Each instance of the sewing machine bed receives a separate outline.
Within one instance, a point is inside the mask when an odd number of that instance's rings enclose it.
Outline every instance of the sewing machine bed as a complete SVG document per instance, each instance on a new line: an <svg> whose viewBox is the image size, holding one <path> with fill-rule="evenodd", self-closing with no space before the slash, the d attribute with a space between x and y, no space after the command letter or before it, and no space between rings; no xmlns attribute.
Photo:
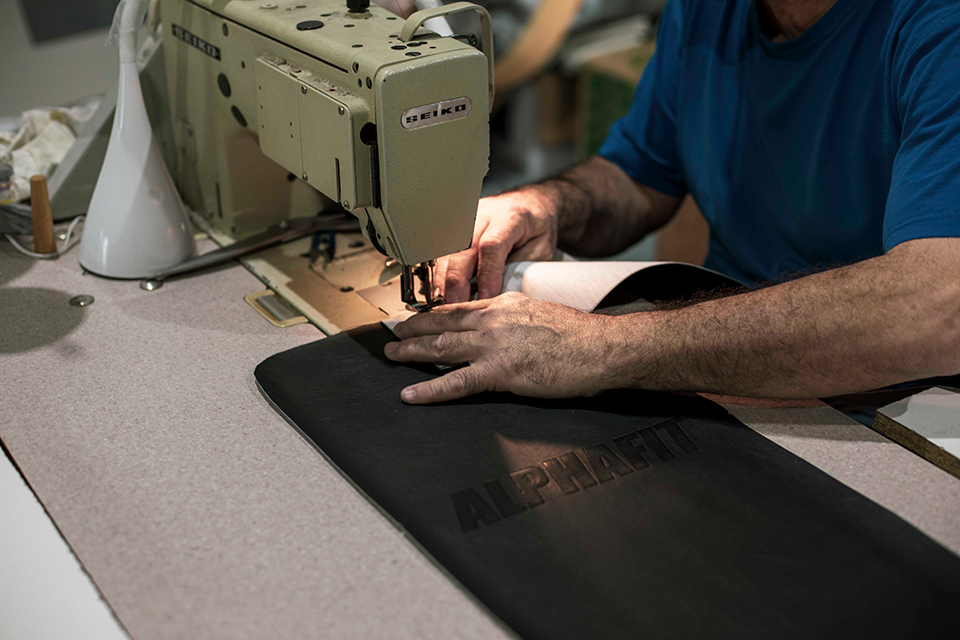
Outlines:
<svg viewBox="0 0 960 640"><path fill-rule="evenodd" d="M368 326L275 355L257 366L255 377L266 398L335 466L441 567L509 628L524 638L672 638L953 637L960 626L960 559L896 516L736 421L719 406L698 397L622 390L570 401L540 401L492 393L436 406L405 406L399 399L400 388L438 374L432 367L401 365L384 359L381 348L393 335L379 326Z"/></svg>

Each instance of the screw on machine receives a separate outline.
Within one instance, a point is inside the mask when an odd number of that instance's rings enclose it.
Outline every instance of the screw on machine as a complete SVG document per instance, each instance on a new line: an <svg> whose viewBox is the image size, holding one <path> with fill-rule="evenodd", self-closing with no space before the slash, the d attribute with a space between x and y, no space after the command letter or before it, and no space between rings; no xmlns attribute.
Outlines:
<svg viewBox="0 0 960 640"><path fill-rule="evenodd" d="M370 4L369 0L347 0L347 5L349 13L363 13L367 12Z"/></svg>

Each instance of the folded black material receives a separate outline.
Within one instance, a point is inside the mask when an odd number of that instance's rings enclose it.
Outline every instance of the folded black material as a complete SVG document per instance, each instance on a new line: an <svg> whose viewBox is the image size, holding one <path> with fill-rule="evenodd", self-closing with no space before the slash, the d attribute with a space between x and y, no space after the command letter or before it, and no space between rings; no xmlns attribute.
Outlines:
<svg viewBox="0 0 960 640"><path fill-rule="evenodd" d="M395 364L382 357L383 346L393 335L374 325L274 355L256 368L256 379L269 400L359 488L511 629L524 638L695 638L955 637L960 624L960 559L894 515L736 421L721 408L701 398L626 390L570 401L540 401L493 393L435 406L405 406L398 397L402 387L438 375L428 367Z"/></svg>

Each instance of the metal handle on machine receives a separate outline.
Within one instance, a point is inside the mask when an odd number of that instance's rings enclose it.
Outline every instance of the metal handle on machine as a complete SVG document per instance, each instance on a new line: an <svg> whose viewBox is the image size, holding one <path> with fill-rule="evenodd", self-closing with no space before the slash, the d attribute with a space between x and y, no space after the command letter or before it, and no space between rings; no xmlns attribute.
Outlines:
<svg viewBox="0 0 960 640"><path fill-rule="evenodd" d="M399 36L400 41L408 42L414 39L414 35L424 22L430 19L466 11L474 11L478 14L481 24L481 44L483 53L487 57L488 67L489 97L489 105L492 112L495 93L493 45L492 27L490 15L484 7L468 2L457 2L451 4L417 11L409 16L405 21Z"/></svg>
<svg viewBox="0 0 960 640"><path fill-rule="evenodd" d="M167 278L216 265L266 247L296 239L312 233L330 231L359 232L356 219L345 212L322 215L314 218L303 218L282 222L254 236L219 249L211 251L142 280L139 286L144 290L153 291L161 287Z"/></svg>

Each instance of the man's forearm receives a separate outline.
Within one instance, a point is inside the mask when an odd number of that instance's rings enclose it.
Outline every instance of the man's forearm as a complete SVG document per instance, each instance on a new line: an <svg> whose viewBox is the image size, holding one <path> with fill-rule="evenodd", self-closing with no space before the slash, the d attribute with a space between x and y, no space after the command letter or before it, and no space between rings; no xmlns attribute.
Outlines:
<svg viewBox="0 0 960 640"><path fill-rule="evenodd" d="M827 271L768 288L672 310L624 316L616 334L619 347L607 351L615 376L634 386L651 389L700 391L760 397L816 397L854 392L937 375L951 375L960 372L960 285L953 270L929 268L921 245L900 247L897 252L847 267ZM913 242L942 243L953 239L936 239Z"/></svg>
<svg viewBox="0 0 960 640"><path fill-rule="evenodd" d="M521 189L534 191L548 202L548 207L558 214L558 247L580 256L604 256L619 252L666 223L676 210L680 201L637 184L618 167L608 160L595 156L553 178Z"/></svg>

